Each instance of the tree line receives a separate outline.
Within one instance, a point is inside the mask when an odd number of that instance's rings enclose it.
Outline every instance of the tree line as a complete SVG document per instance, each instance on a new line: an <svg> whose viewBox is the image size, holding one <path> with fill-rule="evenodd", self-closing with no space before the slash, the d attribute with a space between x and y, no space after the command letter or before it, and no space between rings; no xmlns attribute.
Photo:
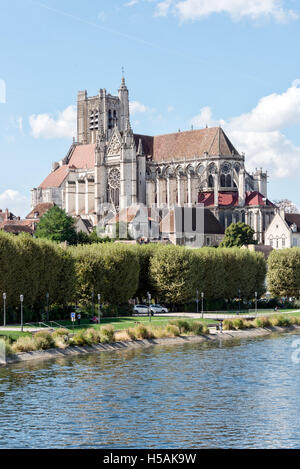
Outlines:
<svg viewBox="0 0 300 469"><path fill-rule="evenodd" d="M255 291L262 296L265 286L266 264L262 255L237 248L216 249L212 248L192 249L168 245L126 245L119 243L105 243L67 247L48 240L33 238L25 234L14 236L0 231L0 301L2 301L2 293L6 293L6 303L8 308L17 309L20 303L20 294L24 294L24 305L36 318L45 307L46 294L49 293L49 304L65 308L71 303L86 305L90 303L92 295L101 294L101 302L113 307L126 303L133 298L146 298L148 290L159 301L174 305L180 305L194 300L197 289L204 292L206 298L226 298L231 299L240 296L245 299L254 298Z"/></svg>

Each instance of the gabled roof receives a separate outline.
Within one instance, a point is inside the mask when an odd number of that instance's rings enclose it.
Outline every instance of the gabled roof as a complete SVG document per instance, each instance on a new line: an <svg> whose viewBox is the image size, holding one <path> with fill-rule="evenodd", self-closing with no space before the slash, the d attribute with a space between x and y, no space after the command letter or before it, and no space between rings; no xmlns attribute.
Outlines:
<svg viewBox="0 0 300 469"><path fill-rule="evenodd" d="M145 154L152 157L153 161L161 161L173 159L191 159L197 157L201 158L206 153L211 156L225 156L240 155L237 151L224 132L222 128L218 127L204 129L180 132L152 137L140 135L135 135L136 147L140 139L142 140L143 148Z"/></svg>
<svg viewBox="0 0 300 469"><path fill-rule="evenodd" d="M85 168L90 169L94 167L95 163L95 144L87 144L83 145L76 145L68 163L68 167L73 167L77 169L83 169Z"/></svg>
<svg viewBox="0 0 300 469"><path fill-rule="evenodd" d="M68 165L64 165L59 167L55 170L50 173L41 184L39 188L45 189L50 188L60 187L63 182L66 178L69 172L69 167Z"/></svg>
<svg viewBox="0 0 300 469"><path fill-rule="evenodd" d="M26 219L35 219L40 218L51 208L55 205L53 202L51 203L41 203L36 205L26 217Z"/></svg>

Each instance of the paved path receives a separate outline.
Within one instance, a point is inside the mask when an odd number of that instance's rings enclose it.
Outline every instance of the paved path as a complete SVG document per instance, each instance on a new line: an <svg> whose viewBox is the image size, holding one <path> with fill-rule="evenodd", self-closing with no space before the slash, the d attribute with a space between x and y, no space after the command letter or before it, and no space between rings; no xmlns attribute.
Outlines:
<svg viewBox="0 0 300 469"><path fill-rule="evenodd" d="M292 311L287 311L283 312L279 311L277 312L273 311L265 312L260 312L256 314L254 312L237 314L217 313L204 313L203 316L204 319L210 319L219 320L223 319L242 318L251 318L268 316L276 314L286 314L299 313L300 310L294 310ZM199 319L203 318L201 313L178 313L165 313L160 317L182 317Z"/></svg>
<svg viewBox="0 0 300 469"><path fill-rule="evenodd" d="M8 326L6 327L0 327L0 332L3 331L12 332L10 331L15 331L19 332L21 331L21 327L12 326ZM29 327L24 327L23 331L26 332L36 332L42 330L53 330L53 329L42 327L44 328L35 327L37 328Z"/></svg>

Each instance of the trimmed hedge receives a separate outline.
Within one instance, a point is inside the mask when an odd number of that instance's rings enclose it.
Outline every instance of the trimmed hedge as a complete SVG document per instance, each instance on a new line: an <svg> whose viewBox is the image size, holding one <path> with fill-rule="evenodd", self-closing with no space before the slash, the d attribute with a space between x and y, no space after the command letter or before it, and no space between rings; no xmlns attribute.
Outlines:
<svg viewBox="0 0 300 469"><path fill-rule="evenodd" d="M24 294L24 303L25 321L33 320L45 305L47 291L49 295L49 304L63 307L75 301L79 304L90 304L92 294L101 293L101 302L108 304L112 307L123 304L135 296L144 297L148 291L159 301L174 305L180 305L195 300L196 289L205 293L205 299L225 298L230 300L236 298L240 289L242 298L247 299L253 298L256 290L260 296L264 291L264 284L266 272L266 264L262 255L242 249L233 248L215 249L211 248L193 249L170 245L130 246L114 243L93 244L66 248L54 242L41 239L34 239L27 235L15 236L0 232L0 303L3 291L7 293L7 306L18 312L20 301L20 294ZM300 276L300 250L294 251L292 266L298 265L292 285L296 285ZM291 271L281 276L290 280ZM273 253L270 259L278 260ZM30 316L29 311L37 313ZM272 276L272 268L268 274Z"/></svg>
<svg viewBox="0 0 300 469"><path fill-rule="evenodd" d="M268 274L267 278L268 288L271 294L277 297L288 296L299 296L300 286L300 247L280 250L273 250L268 259Z"/></svg>

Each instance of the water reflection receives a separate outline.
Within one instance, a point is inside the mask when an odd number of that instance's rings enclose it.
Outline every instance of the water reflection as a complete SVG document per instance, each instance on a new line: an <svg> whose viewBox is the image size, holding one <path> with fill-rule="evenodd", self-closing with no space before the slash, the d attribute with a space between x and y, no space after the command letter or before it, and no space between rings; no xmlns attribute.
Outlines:
<svg viewBox="0 0 300 469"><path fill-rule="evenodd" d="M64 448L121 448L274 447L300 447L299 412L299 366L293 364L290 358L293 335L287 335L256 340L214 344L188 344L177 346L158 346L145 349L128 350L16 365L0 370L0 448L6 448Z"/></svg>

